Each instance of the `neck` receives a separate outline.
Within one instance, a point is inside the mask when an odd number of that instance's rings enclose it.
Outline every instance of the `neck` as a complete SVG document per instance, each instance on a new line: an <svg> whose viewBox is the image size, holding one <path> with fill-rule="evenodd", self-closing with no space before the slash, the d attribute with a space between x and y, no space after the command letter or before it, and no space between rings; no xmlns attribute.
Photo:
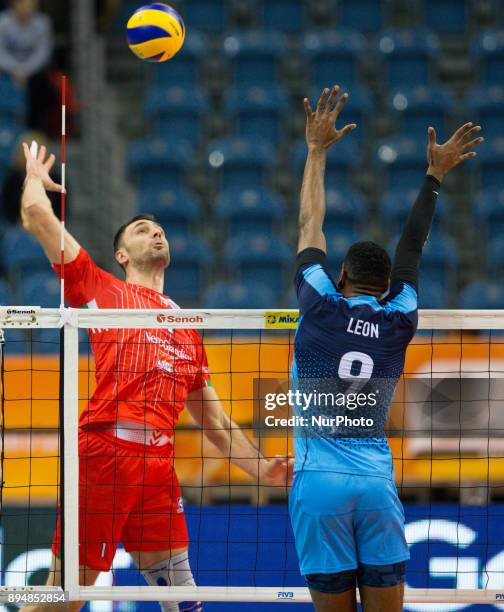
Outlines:
<svg viewBox="0 0 504 612"><path fill-rule="evenodd" d="M127 270L126 275L126 282L142 286L163 293L164 283L164 267L161 269L157 268L146 271L137 269Z"/></svg>
<svg viewBox="0 0 504 612"><path fill-rule="evenodd" d="M372 296L378 299L380 298L383 292L378 292L374 289L367 287L362 286L362 287L350 285L345 285L341 291L344 297Z"/></svg>

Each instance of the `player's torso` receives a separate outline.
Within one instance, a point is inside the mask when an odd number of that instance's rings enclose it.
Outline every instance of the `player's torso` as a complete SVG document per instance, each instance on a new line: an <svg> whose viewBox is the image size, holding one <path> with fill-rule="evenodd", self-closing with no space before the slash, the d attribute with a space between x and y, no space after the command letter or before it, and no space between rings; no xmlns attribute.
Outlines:
<svg viewBox="0 0 504 612"><path fill-rule="evenodd" d="M293 385L305 392L320 392L321 400L312 399L308 408L296 406L296 412L307 419L305 427L298 428L295 433L296 469L327 469L370 474L385 473L391 475L391 457L384 435L389 408L398 379L403 369L406 349L411 337L411 323L399 312L388 312L372 297L360 297L334 300L327 297L303 315L296 333L294 359L292 369ZM370 462L375 464L372 469L367 469Z"/></svg>

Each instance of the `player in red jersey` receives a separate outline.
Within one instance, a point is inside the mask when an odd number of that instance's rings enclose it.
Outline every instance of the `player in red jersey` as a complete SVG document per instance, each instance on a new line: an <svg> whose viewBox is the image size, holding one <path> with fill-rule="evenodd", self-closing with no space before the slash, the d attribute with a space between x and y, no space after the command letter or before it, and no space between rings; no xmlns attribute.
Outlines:
<svg viewBox="0 0 504 612"><path fill-rule="evenodd" d="M119 542L123 544L150 585L194 585L188 559L188 539L181 494L173 464L173 434L179 415L186 405L208 439L237 465L262 482L273 485L285 485L290 477L291 460L285 458L265 459L223 409L210 380L206 356L199 334L195 330L158 328L154 329L106 329L88 330L95 361L97 386L79 422L79 525L80 585L93 585L99 572L109 570ZM114 240L115 258L125 271L125 282L99 268L69 233L65 233L65 296L71 307L153 309L179 307L163 293L164 273L170 262L169 246L162 228L150 215L139 215L121 227ZM48 176L55 159L42 146L36 159L25 144L26 176L21 205L23 227L38 239L57 273L60 273L60 225L45 192L62 190ZM59 530L57 525L53 543L53 562L48 584L56 584L60 581ZM200 611L201 603L165 603L160 604L164 611ZM82 604L74 601L66 609L79 610Z"/></svg>

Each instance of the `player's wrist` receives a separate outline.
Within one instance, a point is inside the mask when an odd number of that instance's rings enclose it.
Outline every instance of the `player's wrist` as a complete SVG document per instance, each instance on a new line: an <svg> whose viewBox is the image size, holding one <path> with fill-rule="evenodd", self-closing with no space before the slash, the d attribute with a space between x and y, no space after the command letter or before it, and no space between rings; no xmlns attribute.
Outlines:
<svg viewBox="0 0 504 612"><path fill-rule="evenodd" d="M446 173L442 172L438 169L435 168L431 166L429 166L426 174L432 176L440 182L438 183L442 183L446 174Z"/></svg>
<svg viewBox="0 0 504 612"><path fill-rule="evenodd" d="M308 152L313 156L325 156L327 152L327 148L322 145L323 144L317 143L310 143L310 142L307 144L308 148Z"/></svg>

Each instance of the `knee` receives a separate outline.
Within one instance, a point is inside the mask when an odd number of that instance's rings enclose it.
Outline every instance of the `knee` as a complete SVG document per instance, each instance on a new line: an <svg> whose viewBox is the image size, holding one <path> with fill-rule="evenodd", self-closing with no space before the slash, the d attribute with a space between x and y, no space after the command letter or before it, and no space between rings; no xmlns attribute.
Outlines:
<svg viewBox="0 0 504 612"><path fill-rule="evenodd" d="M305 576L309 589L318 592L332 594L337 594L345 592L356 587L357 569L353 569L341 572L325 574L309 574Z"/></svg>
<svg viewBox="0 0 504 612"><path fill-rule="evenodd" d="M359 585L382 588L392 587L404 583L405 579L406 565L404 561L399 563L384 565L376 565L360 564L357 573L357 578Z"/></svg>

